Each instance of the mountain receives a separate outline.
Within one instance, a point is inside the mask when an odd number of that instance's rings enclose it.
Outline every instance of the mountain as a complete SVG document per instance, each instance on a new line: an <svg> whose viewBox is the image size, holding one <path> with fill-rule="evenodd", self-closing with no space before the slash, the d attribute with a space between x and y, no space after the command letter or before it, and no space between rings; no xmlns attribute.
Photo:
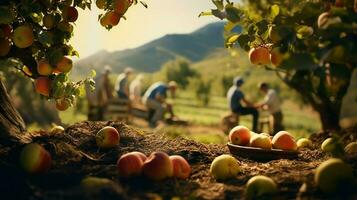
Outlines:
<svg viewBox="0 0 357 200"><path fill-rule="evenodd" d="M169 34L136 48L119 51L109 52L104 50L88 57L80 60L75 63L76 66L74 72L76 74L82 74L87 72L91 69L95 69L99 71L106 65L110 65L113 69L113 72L120 72L126 67L131 67L137 71L148 72L154 72L160 70L161 66L168 61L177 58L184 58L194 62L200 61L209 55L217 49L222 48L224 44L223 31L224 23L218 22L220 23L215 23L209 24L189 34Z"/></svg>

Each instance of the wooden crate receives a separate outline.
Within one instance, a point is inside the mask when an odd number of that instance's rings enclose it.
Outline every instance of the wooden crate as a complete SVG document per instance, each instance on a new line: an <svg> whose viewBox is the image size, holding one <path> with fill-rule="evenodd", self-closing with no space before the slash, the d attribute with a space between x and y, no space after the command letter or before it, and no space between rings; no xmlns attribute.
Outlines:
<svg viewBox="0 0 357 200"><path fill-rule="evenodd" d="M123 121L129 124L131 116L131 111L130 100L128 99L114 98L109 101L107 107L105 111L104 118L106 120L114 120Z"/></svg>

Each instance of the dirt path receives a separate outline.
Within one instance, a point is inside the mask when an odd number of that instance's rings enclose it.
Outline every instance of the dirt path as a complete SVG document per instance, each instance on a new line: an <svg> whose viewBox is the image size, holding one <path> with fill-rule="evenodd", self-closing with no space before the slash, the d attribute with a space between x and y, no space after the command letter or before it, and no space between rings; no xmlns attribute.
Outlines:
<svg viewBox="0 0 357 200"><path fill-rule="evenodd" d="M15 199L156 199L169 199L176 197L199 199L242 199L245 184L249 178L255 175L266 175L275 180L279 187L279 192L275 199L322 199L335 198L350 199L357 198L357 196L348 196L344 193L326 196L322 195L313 184L313 170L328 157L321 152L316 145L314 150L303 150L299 158L295 160L278 160L262 163L237 157L240 163L241 171L237 177L223 182L218 182L209 175L209 167L212 160L217 156L229 152L225 145L206 145L182 138L168 139L163 135L143 133L139 130L120 123L110 122L82 122L74 125L66 129L65 133L54 135L46 135L46 133L39 133L33 140L44 145L51 153L53 160L53 165L50 171L44 175L31 176L24 174L19 168L17 163L20 146L7 147L1 146L0 157L1 197ZM187 180L170 179L159 182L154 182L141 177L133 179L127 179L119 178L116 166L117 157L129 151L140 151L148 155L154 151L164 151L171 155L175 153L186 158L193 168L191 177ZM95 143L94 134L105 125L111 125L119 130L121 137L120 145L116 148L108 150L98 150ZM81 179L89 175L108 178L113 180L113 184L89 190L80 186ZM357 173L357 159L348 161L353 165L355 175ZM304 183L306 189L300 189Z"/></svg>

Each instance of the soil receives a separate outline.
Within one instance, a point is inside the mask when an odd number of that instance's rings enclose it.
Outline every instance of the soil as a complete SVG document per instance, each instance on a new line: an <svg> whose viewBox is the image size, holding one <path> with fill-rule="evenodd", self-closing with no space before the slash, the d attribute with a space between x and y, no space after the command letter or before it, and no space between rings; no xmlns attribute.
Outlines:
<svg viewBox="0 0 357 200"><path fill-rule="evenodd" d="M53 161L51 169L46 174L30 175L23 172L18 165L19 153L23 146L18 144L6 145L0 143L0 199L156 199L243 199L245 183L254 175L265 175L270 177L279 185L279 193L272 199L357 199L357 191L350 190L331 195L323 195L314 184L313 179L314 170L320 163L330 157L319 150L319 144L330 134L313 134L314 147L312 150L302 149L298 159L290 160L284 159L262 162L236 157L239 161L242 170L236 178L224 181L216 181L209 173L210 162L217 156L230 153L226 145L207 145L182 138L168 139L165 135L153 134L136 129L119 122L82 122L69 127L64 132L55 134L43 132L32 133L33 141L41 144L51 153ZM171 155L175 154L183 156L192 165L192 174L188 180L169 179L157 182L151 181L143 177L128 179L119 177L116 166L116 162L119 156L130 151L140 151L148 155L154 151L163 151ZM120 145L116 148L105 150L97 148L94 137L95 133L106 125L114 126L119 132L121 137ZM103 177L110 179L113 183L89 189L80 185L81 180L87 176ZM344 158L352 166L357 177L357 155ZM355 140L356 130L352 130L344 134L353 136L344 137L345 141Z"/></svg>

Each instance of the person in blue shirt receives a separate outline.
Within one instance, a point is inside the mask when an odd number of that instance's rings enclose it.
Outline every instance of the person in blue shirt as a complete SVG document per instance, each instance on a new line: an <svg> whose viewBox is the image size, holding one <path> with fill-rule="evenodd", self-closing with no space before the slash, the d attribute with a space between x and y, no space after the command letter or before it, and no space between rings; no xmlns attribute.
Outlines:
<svg viewBox="0 0 357 200"><path fill-rule="evenodd" d="M149 122L150 126L152 127L156 127L158 121L159 121L163 120L165 112L170 112L171 118L175 117L172 109L172 105L166 102L167 94L168 89L170 91L172 96L174 97L177 86L176 82L170 80L169 84L167 84L163 82L157 82L150 86L143 96L143 100L144 106L145 104L149 111L152 110L154 113Z"/></svg>
<svg viewBox="0 0 357 200"><path fill-rule="evenodd" d="M253 117L253 124L252 128L254 132L258 132L258 123L259 113L257 109L252 106L254 106L250 101L246 100L246 99L243 92L242 92L240 88L244 82L244 80L239 76L234 78L233 83L233 84L229 90L228 89L227 96L228 104L232 112L237 114L240 115L252 115ZM242 104L243 102L245 105L244 107Z"/></svg>

